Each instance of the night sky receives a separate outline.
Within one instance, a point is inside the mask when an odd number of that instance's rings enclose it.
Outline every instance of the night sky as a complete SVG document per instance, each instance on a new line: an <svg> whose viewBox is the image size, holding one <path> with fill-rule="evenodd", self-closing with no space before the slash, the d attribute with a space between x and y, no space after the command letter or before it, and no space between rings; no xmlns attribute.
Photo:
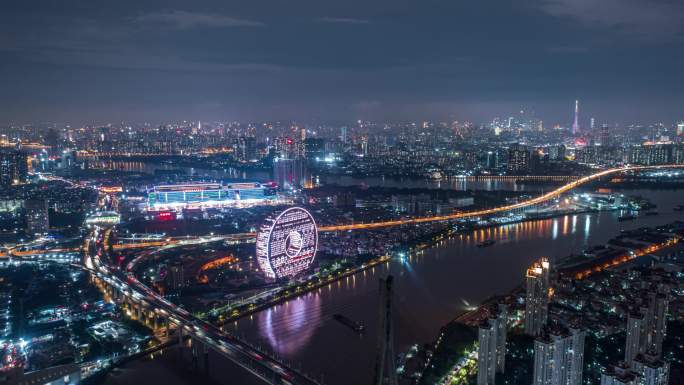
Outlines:
<svg viewBox="0 0 684 385"><path fill-rule="evenodd" d="M551 123L570 123L574 99L580 98L584 120L593 115L600 122L671 122L684 118L684 2L680 0L329 0L115 1L49 1L4 0L0 5L0 124L51 121L79 123L116 121L223 120L287 120L332 122L365 119L398 121L405 120L449 119L483 121L524 109Z"/></svg>

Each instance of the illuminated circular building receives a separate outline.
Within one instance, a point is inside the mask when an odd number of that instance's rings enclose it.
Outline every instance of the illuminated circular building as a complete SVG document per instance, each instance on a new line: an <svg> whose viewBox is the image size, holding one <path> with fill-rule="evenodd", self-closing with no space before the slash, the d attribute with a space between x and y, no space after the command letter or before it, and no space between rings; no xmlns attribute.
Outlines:
<svg viewBox="0 0 684 385"><path fill-rule="evenodd" d="M256 246L257 260L261 269L268 278L285 278L294 276L308 269L315 257L318 240L318 234L316 224L312 216L307 210L297 207L293 207L283 211L276 215L269 216L259 230L257 235Z"/></svg>

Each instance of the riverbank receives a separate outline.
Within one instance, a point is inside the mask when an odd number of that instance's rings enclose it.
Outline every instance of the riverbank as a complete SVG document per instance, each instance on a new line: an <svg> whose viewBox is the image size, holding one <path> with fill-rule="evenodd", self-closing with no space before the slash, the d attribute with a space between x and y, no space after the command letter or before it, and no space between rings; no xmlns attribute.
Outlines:
<svg viewBox="0 0 684 385"><path fill-rule="evenodd" d="M389 261L392 255L388 254L374 258L359 265L341 270L330 272L323 276L317 276L302 282L284 287L279 291L271 295L268 299L263 299L258 294L252 302L244 302L237 306L226 306L196 315L218 325L223 325L240 319L266 309L274 305L282 303L300 296L339 280L362 272L377 265ZM620 207L600 209L586 208L571 210L561 210L509 217L498 221L477 221L461 225L450 226L443 230L414 240L408 245L399 246L399 250L394 250L394 254L401 259L405 259L408 254L419 253L426 249L434 246L452 237L472 231L538 220L555 218L570 215L616 211L624 209ZM480 244L484 248L493 244Z"/></svg>
<svg viewBox="0 0 684 385"><path fill-rule="evenodd" d="M288 301L347 277L361 273L368 269L387 262L391 259L391 255L387 254L372 259L357 266L331 272L319 277L315 277L302 282L284 287L267 300L259 299L252 302L243 303L237 306L226 306L203 313L194 314L218 325L223 325L251 315L275 305ZM408 253L417 253L434 246L451 237L471 231L506 225L570 215L599 212L601 210L585 209L586 210L562 211L541 216L511 220L504 223L493 223L485 225L475 223L471 226L458 229L449 228L414 241L407 249ZM398 258L407 258L403 252L398 252Z"/></svg>
<svg viewBox="0 0 684 385"><path fill-rule="evenodd" d="M405 352L417 342L434 341L439 330L458 316L497 293L505 293L518 286L527 266L540 257L558 258L606 243L619 231L657 225L683 219L684 215L672 209L683 202L679 191L638 190L628 194L643 196L658 204L659 216L639 216L635 221L618 222L618 212L604 212L567 215L550 219L537 219L456 234L404 258L392 258L385 263L299 296L224 325L226 330L291 361L302 363L304 370L317 374L325 373L325 384L341 385L369 382L372 377L376 346L378 303L378 279L391 273L395 278L395 352ZM149 374L140 367L132 365L126 372L116 384L149 381ZM360 336L333 319L335 313L366 324L366 336ZM494 246L478 248L477 244L487 239L496 240ZM227 366L222 368L232 376L239 374ZM193 383L184 379L178 383Z"/></svg>
<svg viewBox="0 0 684 385"><path fill-rule="evenodd" d="M509 310L509 329L512 336L517 336L525 345L530 345L530 338L522 335L519 329L524 307L519 303L525 294L523 283L505 295L493 297L486 300L476 309L466 312L442 328L438 338L430 345L435 353L425 359L425 363L407 363L408 366L422 368L419 372L408 373L408 378L421 378L420 384L466 384L476 374L471 371L464 371L463 368L472 367L477 358L471 355L473 350L455 350L440 348L445 335L452 335L465 327L476 331L477 326L489 316L488 308L499 303L505 303ZM601 248L601 253L586 253L584 262L577 264L574 260L578 256L570 255L561 260L558 266L553 269L560 281L579 281L601 271L634 261L638 258L678 245L684 233L684 224L680 221L652 228L640 229L624 232L607 242L607 246ZM471 346L477 341L477 335L458 333L463 338L454 340L450 343L460 346Z"/></svg>
<svg viewBox="0 0 684 385"><path fill-rule="evenodd" d="M295 285L289 285L283 288L278 292L274 293L270 299L263 301L245 304L238 307L222 310L229 315L217 315L218 319L213 319L205 314L203 316L219 326L239 319L269 308L275 305L289 301L307 293L329 285L334 282L342 279L365 271L381 264L389 262L391 256L387 255L383 255L372 259L356 267L348 268L344 270L335 271L328 274L313 278Z"/></svg>

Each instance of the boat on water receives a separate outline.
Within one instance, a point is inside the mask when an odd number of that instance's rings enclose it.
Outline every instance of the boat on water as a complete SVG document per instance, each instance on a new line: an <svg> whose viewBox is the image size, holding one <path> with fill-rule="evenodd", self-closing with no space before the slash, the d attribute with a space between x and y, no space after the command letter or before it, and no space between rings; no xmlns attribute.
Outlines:
<svg viewBox="0 0 684 385"><path fill-rule="evenodd" d="M618 221L628 221L636 219L636 216L635 216L631 214L625 214L627 215L622 215L618 217Z"/></svg>
<svg viewBox="0 0 684 385"><path fill-rule="evenodd" d="M494 245L496 242L493 240L488 240L481 242L477 244L477 247L488 247Z"/></svg>
<svg viewBox="0 0 684 385"><path fill-rule="evenodd" d="M443 179L443 175L440 171L436 170L434 171L428 172L427 175L428 179L437 181Z"/></svg>
<svg viewBox="0 0 684 385"><path fill-rule="evenodd" d="M357 322L341 314L335 314L334 313L333 318L340 323L348 327L357 333L361 334L364 333L365 329L365 325L361 322Z"/></svg>

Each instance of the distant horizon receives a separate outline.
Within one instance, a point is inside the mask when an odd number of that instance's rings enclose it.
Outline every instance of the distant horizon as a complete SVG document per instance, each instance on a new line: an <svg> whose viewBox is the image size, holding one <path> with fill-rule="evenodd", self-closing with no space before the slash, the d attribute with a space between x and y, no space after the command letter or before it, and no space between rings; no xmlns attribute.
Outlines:
<svg viewBox="0 0 684 385"><path fill-rule="evenodd" d="M308 119L234 119L230 118L216 119L195 118L191 119L176 118L150 120L138 119L100 120L78 121L78 119L70 120L53 121L49 120L0 122L2 128L31 126L38 127L52 125L62 128L67 126L74 127L95 127L129 125L136 127L147 125L154 127L186 123L193 124L200 122L204 125L213 126L217 124L261 124L270 123L293 124L308 126L353 126L360 121L365 123L399 125L408 124L417 124L425 122L436 124L446 123L451 124L455 122L462 124L466 123L476 126L489 125L497 118L503 121L511 117L520 117L520 114L497 114L488 119L478 120L464 118L444 119L425 117L418 119L364 119L360 118L338 119L324 119L320 118ZM595 128L599 128L603 124L607 124L612 127L643 126L662 125L666 127L673 126L684 122L684 118L673 118L672 120L656 119L649 121L642 121L638 120L628 121L602 120L595 116L584 117L580 116L580 131L590 130L590 120L595 118ZM554 122L534 117L529 118L541 120L545 129L558 126L569 131L572 127L572 118L564 122Z"/></svg>

